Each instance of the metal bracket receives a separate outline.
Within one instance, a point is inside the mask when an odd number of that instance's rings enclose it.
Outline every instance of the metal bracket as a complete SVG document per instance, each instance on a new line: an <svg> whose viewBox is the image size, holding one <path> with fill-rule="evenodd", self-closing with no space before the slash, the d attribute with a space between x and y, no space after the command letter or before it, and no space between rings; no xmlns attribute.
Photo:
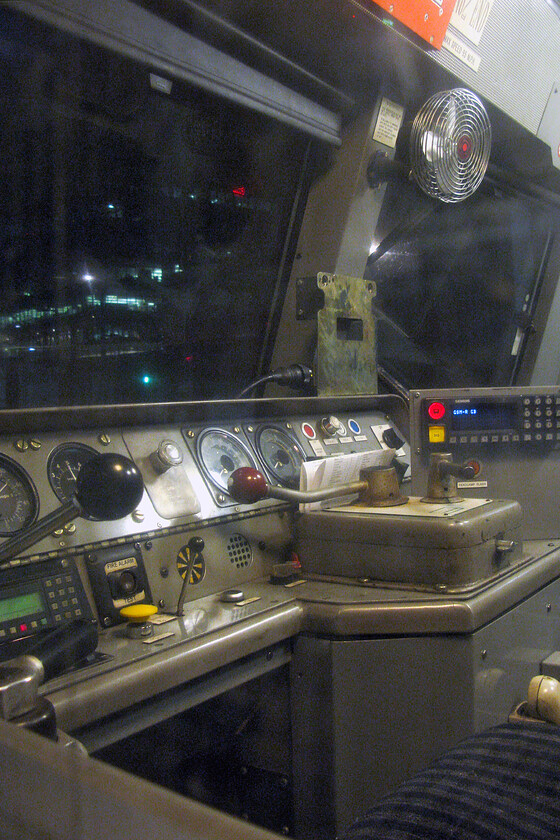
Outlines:
<svg viewBox="0 0 560 840"><path fill-rule="evenodd" d="M317 288L324 293L324 307L317 312L318 335L317 340L317 386L319 395L375 394L377 387L375 321L373 313L372 301L376 293L375 283L358 278L321 272L317 276Z"/></svg>

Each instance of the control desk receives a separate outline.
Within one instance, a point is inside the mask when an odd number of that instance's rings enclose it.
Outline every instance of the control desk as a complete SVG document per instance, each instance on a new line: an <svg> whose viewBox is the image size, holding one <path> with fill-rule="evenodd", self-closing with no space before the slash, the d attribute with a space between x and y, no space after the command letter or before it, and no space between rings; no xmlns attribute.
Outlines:
<svg viewBox="0 0 560 840"><path fill-rule="evenodd" d="M402 399L387 395L130 406L3 413L0 446L0 534L0 627L2 660L12 659L43 633L72 619L90 617L99 631L98 649L82 664L43 683L40 694L54 705L58 727L83 745L92 756L268 828L302 837L332 837L379 797L469 733L501 721L524 696L528 681L556 646L560 627L559 534L525 537L526 516L513 495L474 499L414 512L414 496L426 495L409 475L423 452L424 414L420 420L415 406L448 405L446 394L429 394L429 402L413 399L411 422ZM291 501L270 496L251 504L234 500L229 479L241 466L259 469L270 488L296 489L304 460L393 448L404 503L395 509L339 508L305 514ZM75 496L79 472L105 452L133 463L143 479L142 497L126 515L104 521L90 515L73 516L21 551L10 552L11 540L38 527ZM140 607L140 618L123 619L121 608ZM449 545L441 545L442 517L449 521ZM141 614L147 604L158 609L151 617Z"/></svg>

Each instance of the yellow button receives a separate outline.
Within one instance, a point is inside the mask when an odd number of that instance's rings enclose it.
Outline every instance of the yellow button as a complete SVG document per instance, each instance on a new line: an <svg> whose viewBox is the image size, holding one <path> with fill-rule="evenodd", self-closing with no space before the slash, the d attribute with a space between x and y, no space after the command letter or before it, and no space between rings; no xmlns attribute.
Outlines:
<svg viewBox="0 0 560 840"><path fill-rule="evenodd" d="M433 425L428 426L428 435L430 443L440 443L445 442L445 426Z"/></svg>
<svg viewBox="0 0 560 840"><path fill-rule="evenodd" d="M149 604L134 604L122 608L120 611L120 615L124 618L133 623L143 623L151 616L157 613L157 607Z"/></svg>

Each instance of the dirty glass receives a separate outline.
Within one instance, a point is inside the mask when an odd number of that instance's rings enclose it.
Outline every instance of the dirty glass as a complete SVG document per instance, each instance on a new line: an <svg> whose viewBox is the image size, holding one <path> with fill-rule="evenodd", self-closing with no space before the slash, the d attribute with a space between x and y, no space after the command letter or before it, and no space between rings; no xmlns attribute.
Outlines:
<svg viewBox="0 0 560 840"><path fill-rule="evenodd" d="M283 257L289 245L290 222L308 141L294 129L240 107L234 106L123 57L0 7L0 335L0 407L117 403L233 396L255 377L274 302L281 302L284 279Z"/></svg>
<svg viewBox="0 0 560 840"><path fill-rule="evenodd" d="M554 229L553 210L517 192L504 192L487 186L459 204L445 204L428 199L412 183L406 191L400 183L388 187L380 227L387 231L370 256L365 276L377 283L378 347L378 364L406 388L503 386L514 383L531 329Z"/></svg>

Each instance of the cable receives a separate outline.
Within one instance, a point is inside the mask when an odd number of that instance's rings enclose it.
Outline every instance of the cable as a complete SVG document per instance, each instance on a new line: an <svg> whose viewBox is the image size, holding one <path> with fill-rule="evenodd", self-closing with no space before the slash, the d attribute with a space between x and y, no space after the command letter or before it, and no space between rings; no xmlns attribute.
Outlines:
<svg viewBox="0 0 560 840"><path fill-rule="evenodd" d="M259 378L242 390L235 398L240 399L244 397L259 386L269 382L274 382L280 385L287 386L295 390L303 389L311 385L313 381L313 373L312 369L302 364L297 363L286 367L281 367L276 369L269 374Z"/></svg>

